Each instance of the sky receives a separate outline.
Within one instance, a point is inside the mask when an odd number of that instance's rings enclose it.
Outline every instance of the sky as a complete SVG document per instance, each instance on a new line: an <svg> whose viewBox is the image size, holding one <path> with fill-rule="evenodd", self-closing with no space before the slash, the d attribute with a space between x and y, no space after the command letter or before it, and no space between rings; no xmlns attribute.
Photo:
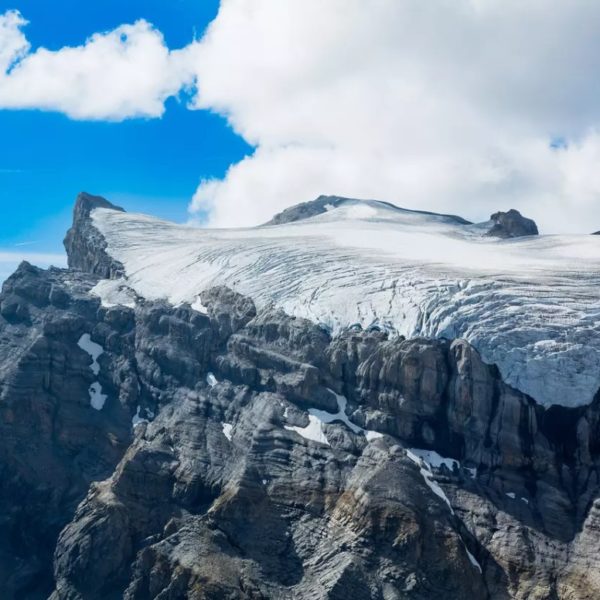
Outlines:
<svg viewBox="0 0 600 600"><path fill-rule="evenodd" d="M34 257L38 263L63 261L61 244L76 194L82 190L102 195L128 209L207 227L251 226L264 221L287 206L326 194L387 200L405 207L455 213L476 221L512 207L535 219L543 233L584 233L600 229L600 3L578 0L375 0L132 0L77 1L73 0L0 0L0 278L21 258Z"/></svg>
<svg viewBox="0 0 600 600"><path fill-rule="evenodd" d="M231 162L241 159L253 149L234 133L224 118L210 111L189 111L178 98L170 97L163 117L73 119L62 110L47 110L42 106L12 106L6 102L0 102L0 179L0 280L9 275L22 257L40 264L64 262L62 240L71 220L72 207L77 193L83 190L103 195L133 211L145 212L181 222L188 219L187 206L201 178L222 176ZM43 0L0 0L0 15L17 10L28 23L22 28L32 51L42 48L55 52L69 46L81 46L94 33L111 31L123 24L145 19L155 25L170 48L184 47L200 36L219 10L217 0L142 0L87 2L64 0L50 3ZM0 28L0 61L9 36L7 31ZM0 74L0 95L5 87ZM25 86L32 90L35 84Z"/></svg>

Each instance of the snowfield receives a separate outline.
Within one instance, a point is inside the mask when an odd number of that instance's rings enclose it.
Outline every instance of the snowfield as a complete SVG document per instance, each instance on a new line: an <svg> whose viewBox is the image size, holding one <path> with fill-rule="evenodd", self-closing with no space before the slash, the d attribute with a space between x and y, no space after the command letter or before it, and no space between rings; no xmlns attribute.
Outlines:
<svg viewBox="0 0 600 600"><path fill-rule="evenodd" d="M186 302L199 306L198 293L214 284L223 284L252 297L260 307L273 302L289 313L321 323L334 333L349 325L376 326L407 336L465 338L477 348L486 362L497 364L505 380L544 405L560 404L570 406L589 404L600 385L600 235L538 236L506 240L483 237L484 225L466 225L451 217L414 212L373 201L348 201L317 216L292 223L244 229L201 229L167 222L147 216L96 208L91 217L107 241L109 254L124 264L128 280L117 285L103 283L95 290L109 306L136 296L124 294L123 284L133 289L137 295L151 299L165 298L175 304Z"/></svg>

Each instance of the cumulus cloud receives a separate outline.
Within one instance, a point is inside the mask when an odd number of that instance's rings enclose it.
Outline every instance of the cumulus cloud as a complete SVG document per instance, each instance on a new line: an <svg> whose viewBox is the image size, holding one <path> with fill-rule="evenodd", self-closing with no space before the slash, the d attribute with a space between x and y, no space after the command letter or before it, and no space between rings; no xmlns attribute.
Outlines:
<svg viewBox="0 0 600 600"><path fill-rule="evenodd" d="M252 225L268 220L274 212L323 193L389 200L408 207L458 213L481 221L495 210L515 207L536 219L544 231L586 231L600 228L600 102L596 101L600 66L600 4L582 0L442 0L435 2L408 0L221 0L219 13L202 38L177 51L168 49L160 32L144 20L92 36L81 46L52 51L42 48L32 50L24 34L25 20L14 10L0 16L0 107L57 110L77 119L113 119L161 116L167 98L187 89L190 109L215 111L225 116L235 131L256 147L252 155L230 167L224 179L202 180L189 208L212 226Z"/></svg>
<svg viewBox="0 0 600 600"><path fill-rule="evenodd" d="M600 5L584 1L448 0L433 3L411 0L313 0L222 0L219 13L202 40L188 49L188 58L199 82L194 108L215 110L226 116L236 131L257 148L253 155L231 167L223 180L203 180L191 204L191 211L209 211L209 222L215 226L248 225L265 221L277 210L324 193L391 200L403 206L461 213L473 219L485 219L492 211L514 206L537 219L545 231L582 231L600 227L599 136L600 107L596 93L600 63Z"/></svg>
<svg viewBox="0 0 600 600"><path fill-rule="evenodd" d="M158 117L163 114L165 99L178 93L183 86L192 82L191 73L186 69L185 51L169 51L160 32L144 20L121 26L112 31L93 34L82 46L62 48L56 51L39 48L32 52L23 30L27 22L18 11L9 11L0 16L0 108L27 108L60 111L75 119L95 119L118 120L134 117Z"/></svg>

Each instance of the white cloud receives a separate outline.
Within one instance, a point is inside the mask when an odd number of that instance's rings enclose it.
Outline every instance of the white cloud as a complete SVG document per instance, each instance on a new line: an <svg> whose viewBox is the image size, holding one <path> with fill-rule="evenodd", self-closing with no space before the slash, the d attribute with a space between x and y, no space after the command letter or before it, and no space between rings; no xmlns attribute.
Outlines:
<svg viewBox="0 0 600 600"><path fill-rule="evenodd" d="M203 180L190 206L192 214L207 215L210 226L250 225L264 221L286 206L313 198L322 193L385 199L410 207L458 213L472 219L484 219L495 210L515 207L536 219L544 231L586 231L600 228L600 105L596 94L600 69L600 4L582 0L442 0L435 2L409 0L222 0L219 14L202 39L180 50L169 51L160 32L144 20L91 36L82 46L51 51L41 48L32 50L23 34L24 17L12 10L0 17L0 107L56 110L78 119L113 119L161 116L166 98L197 85L190 107L223 113L236 131L257 148L253 155L232 166L223 180ZM552 139L565 138L567 147L551 147Z"/></svg>
<svg viewBox="0 0 600 600"><path fill-rule="evenodd" d="M184 55L181 51L168 51L161 33L142 19L130 25L123 25L110 32L93 34L82 46L62 48L56 51L39 48L32 52L22 30L27 21L16 11L9 11L0 16L0 108L27 108L60 111L75 119L95 119L118 120L133 117L159 117L164 113L164 101L170 96L176 95L186 83L191 83L191 75L186 69Z"/></svg>
<svg viewBox="0 0 600 600"><path fill-rule="evenodd" d="M201 42L188 49L188 58L199 79L195 108L216 110L227 116L234 129L258 147L254 155L231 167L223 180L202 182L191 205L191 211L210 210L210 224L220 226L253 224L267 220L278 209L325 193L386 199L410 207L456 212L475 219L485 219L493 210L516 207L535 218L545 231L583 231L600 228L600 137L597 132L600 110L596 92L600 62L600 5L584 1L449 0L433 3L411 0L289 0L222 0L220 12ZM568 140L568 148L550 148L551 139L560 136Z"/></svg>

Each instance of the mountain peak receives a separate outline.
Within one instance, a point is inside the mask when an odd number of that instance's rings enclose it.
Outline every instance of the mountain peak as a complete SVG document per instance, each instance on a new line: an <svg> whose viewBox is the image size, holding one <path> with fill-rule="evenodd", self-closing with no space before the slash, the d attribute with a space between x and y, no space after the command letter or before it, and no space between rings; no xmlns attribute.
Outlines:
<svg viewBox="0 0 600 600"><path fill-rule="evenodd" d="M537 226L534 220L524 217L517 209L511 209L506 212L499 211L491 215L490 219L493 223L492 227L486 234L487 236L503 238L510 238L534 235L538 235L539 233Z"/></svg>
<svg viewBox="0 0 600 600"><path fill-rule="evenodd" d="M104 208L125 212L123 208L113 204L102 196L94 195L84 191L82 191L77 196L74 209L74 222L78 219L76 218L83 216L87 217L93 209Z"/></svg>
<svg viewBox="0 0 600 600"><path fill-rule="evenodd" d="M269 221L264 225L279 225L294 222L311 218L347 204L356 205L364 205L375 206L390 210L407 213L436 217L441 217L449 220L461 225L468 225L472 223L458 216L419 210L412 210L399 207L389 202L376 200L365 200L336 196L326 195L322 195L314 200L294 205L285 209L281 212L277 214Z"/></svg>
<svg viewBox="0 0 600 600"><path fill-rule="evenodd" d="M306 219L322 214L333 208L335 208L348 201L349 199L335 196L321 195L316 199L291 206L278 213L269 221L264 225L278 225Z"/></svg>
<svg viewBox="0 0 600 600"><path fill-rule="evenodd" d="M82 191L77 197L73 213L73 221L72 226L68 231L64 240L64 244L67 254L69 268L90 272L105 278L112 278L123 273L122 266L111 258L106 252L106 241L93 225L90 214L96 209L100 208L113 210L119 212L125 212L123 208L117 206L100 196L96 196Z"/></svg>

